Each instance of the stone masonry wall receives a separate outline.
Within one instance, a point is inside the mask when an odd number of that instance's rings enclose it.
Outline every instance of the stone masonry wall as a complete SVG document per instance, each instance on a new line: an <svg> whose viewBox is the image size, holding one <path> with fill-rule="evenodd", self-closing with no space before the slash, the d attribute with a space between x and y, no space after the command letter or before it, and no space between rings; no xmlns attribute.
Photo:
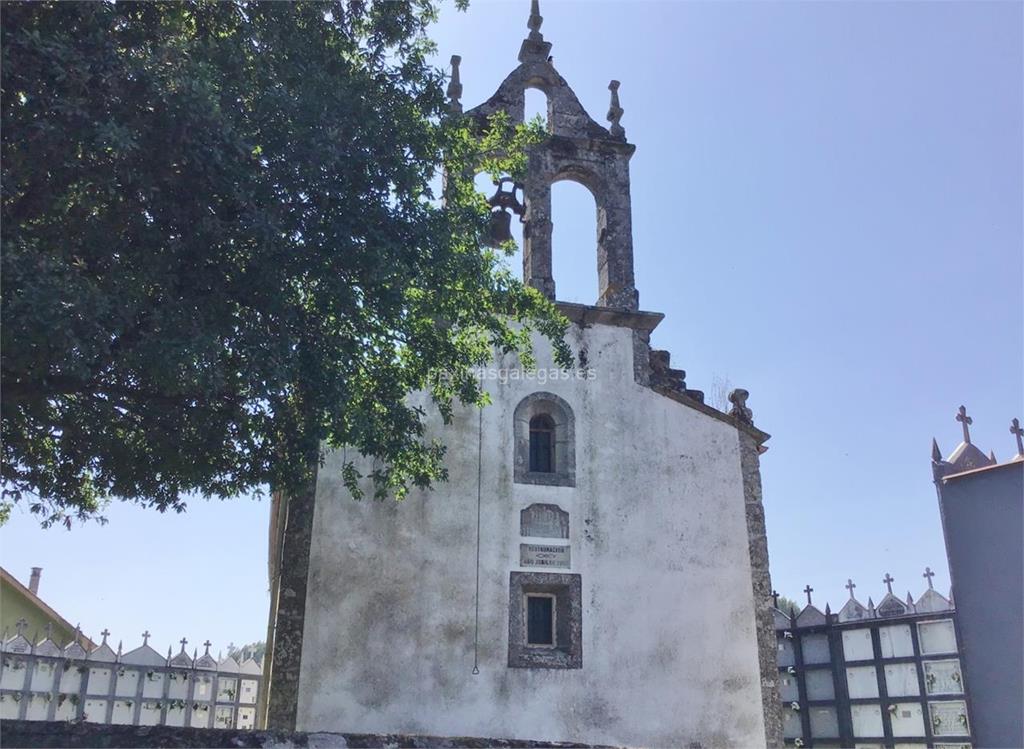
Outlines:
<svg viewBox="0 0 1024 749"><path fill-rule="evenodd" d="M505 748L570 749L610 749L572 743L557 743L516 740L383 734L317 733L176 728L164 726L148 727L12 720L3 722L3 746L10 748L35 747L65 747L72 749L91 747L117 748L126 747L220 747L274 749L356 749L401 749L414 747L423 749L463 747L469 749L490 747Z"/></svg>

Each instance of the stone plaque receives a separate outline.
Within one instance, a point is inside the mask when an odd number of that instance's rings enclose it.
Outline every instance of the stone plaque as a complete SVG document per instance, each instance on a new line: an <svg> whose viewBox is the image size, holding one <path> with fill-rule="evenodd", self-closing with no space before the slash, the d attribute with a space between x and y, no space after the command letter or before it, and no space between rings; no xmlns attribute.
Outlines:
<svg viewBox="0 0 1024 749"><path fill-rule="evenodd" d="M533 504L520 512L521 536L563 539L569 539L569 514L554 504Z"/></svg>
<svg viewBox="0 0 1024 749"><path fill-rule="evenodd" d="M922 622L918 624L920 647L922 654L951 653L956 653L956 641L954 627L951 619L926 622Z"/></svg>
<svg viewBox="0 0 1024 749"><path fill-rule="evenodd" d="M520 544L521 566L566 568L570 568L570 547L564 546L529 544Z"/></svg>
<svg viewBox="0 0 1024 749"><path fill-rule="evenodd" d="M929 703L930 714L933 735L967 735L969 731L967 720L965 702L933 702Z"/></svg>
<svg viewBox="0 0 1024 749"><path fill-rule="evenodd" d="M946 693L959 694L963 692L962 688L959 661L955 660L947 661L924 661L925 686L928 694L942 694Z"/></svg>

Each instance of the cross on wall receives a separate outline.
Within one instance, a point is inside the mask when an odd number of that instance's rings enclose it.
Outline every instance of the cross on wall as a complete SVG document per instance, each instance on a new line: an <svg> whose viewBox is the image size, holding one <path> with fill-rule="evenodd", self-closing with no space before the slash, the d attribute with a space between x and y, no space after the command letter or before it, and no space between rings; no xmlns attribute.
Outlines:
<svg viewBox="0 0 1024 749"><path fill-rule="evenodd" d="M926 578L928 585L929 589L933 589L933 584L932 579L936 573L930 570L930 567L926 567L925 571L922 576Z"/></svg>
<svg viewBox="0 0 1024 749"><path fill-rule="evenodd" d="M853 590L856 586L851 579L848 578L848 582L844 587L849 591L849 595L852 600L854 596Z"/></svg>
<svg viewBox="0 0 1024 749"><path fill-rule="evenodd" d="M888 593L891 595L892 593L892 583L896 580L887 572L883 580L883 581L887 586Z"/></svg>
<svg viewBox="0 0 1024 749"><path fill-rule="evenodd" d="M805 587L804 591L807 597L808 605L811 605L812 600L811 599L811 594L814 590L809 584Z"/></svg>

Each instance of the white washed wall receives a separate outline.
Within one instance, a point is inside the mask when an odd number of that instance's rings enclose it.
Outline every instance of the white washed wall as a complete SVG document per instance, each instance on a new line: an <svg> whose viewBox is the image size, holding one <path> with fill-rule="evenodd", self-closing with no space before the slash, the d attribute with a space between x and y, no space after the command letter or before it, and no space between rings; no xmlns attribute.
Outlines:
<svg viewBox="0 0 1024 749"><path fill-rule="evenodd" d="M569 342L576 355L585 347L594 380L489 382L493 404L483 409L482 447L476 409L458 409L449 428L432 421L428 435L445 441L450 480L429 492L414 492L402 502L353 501L342 482L343 452L330 453L319 473L300 676L298 729L310 731L406 732L663 746L752 746L765 744L748 539L737 429L634 383L632 330L599 324L570 331ZM533 503L554 503L570 514L571 572L582 575L582 669L537 669L508 667L509 572L536 570L519 565L519 512ZM514 483L513 411L522 398L538 390L552 393L568 402L575 416L575 487ZM479 636L479 674L473 674L478 470L478 447L482 450ZM545 346L539 346L538 367L554 366Z"/></svg>

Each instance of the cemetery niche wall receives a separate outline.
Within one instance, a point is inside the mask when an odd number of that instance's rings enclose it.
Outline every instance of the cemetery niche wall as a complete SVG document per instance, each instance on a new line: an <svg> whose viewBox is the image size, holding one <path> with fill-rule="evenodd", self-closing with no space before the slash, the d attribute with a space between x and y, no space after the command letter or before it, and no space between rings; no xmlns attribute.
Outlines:
<svg viewBox="0 0 1024 749"><path fill-rule="evenodd" d="M62 645L52 639L49 628L43 639L25 637L25 620L21 620L16 634L1 641L2 667L0 674L0 720L63 721L152 726L255 729L257 701L263 679L260 664L246 655L240 663L230 656L218 661L209 653L210 641L204 642L205 652L200 656L195 648L191 656L184 651L188 640L181 639L179 653L163 656L148 644L149 634L144 632L141 646L124 653L120 642L115 652L106 641L110 633L104 630L101 644L87 651L79 636Z"/></svg>
<svg viewBox="0 0 1024 749"><path fill-rule="evenodd" d="M854 594L856 585L848 579L849 598L836 614L827 603L822 612L812 602L813 587L806 586L807 604L800 612L774 609L785 744L800 747L854 747L858 749L969 749L972 745L969 699L961 665L957 620L952 594L944 597L932 587L932 571L926 567L924 574L929 586L916 601L910 593L902 600L891 591L895 579L888 574L882 579L888 589L877 605L870 596L865 606Z"/></svg>

